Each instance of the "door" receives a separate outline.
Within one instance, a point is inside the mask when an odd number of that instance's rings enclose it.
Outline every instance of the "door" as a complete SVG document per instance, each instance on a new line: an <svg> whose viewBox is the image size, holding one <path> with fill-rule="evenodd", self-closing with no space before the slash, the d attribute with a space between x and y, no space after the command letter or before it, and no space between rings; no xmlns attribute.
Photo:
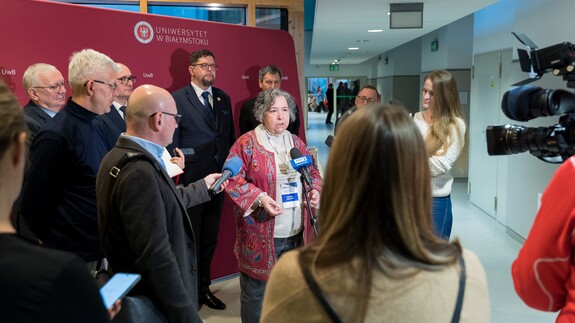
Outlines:
<svg viewBox="0 0 575 323"><path fill-rule="evenodd" d="M504 219L497 218L497 179L498 173L497 158L487 154L486 129L487 125L496 125L499 121L501 96L501 77L502 51L493 53L477 54L474 58L474 74L471 91L472 103L470 110L470 140L469 181L470 201L491 216L503 223Z"/></svg>

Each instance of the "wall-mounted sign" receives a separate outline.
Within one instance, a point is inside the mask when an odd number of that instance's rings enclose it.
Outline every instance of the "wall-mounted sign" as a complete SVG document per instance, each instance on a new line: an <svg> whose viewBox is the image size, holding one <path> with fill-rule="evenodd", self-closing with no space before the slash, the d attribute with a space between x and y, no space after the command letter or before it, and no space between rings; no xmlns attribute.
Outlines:
<svg viewBox="0 0 575 323"><path fill-rule="evenodd" d="M433 40L431 43L431 52L434 52L438 50L438 40Z"/></svg>

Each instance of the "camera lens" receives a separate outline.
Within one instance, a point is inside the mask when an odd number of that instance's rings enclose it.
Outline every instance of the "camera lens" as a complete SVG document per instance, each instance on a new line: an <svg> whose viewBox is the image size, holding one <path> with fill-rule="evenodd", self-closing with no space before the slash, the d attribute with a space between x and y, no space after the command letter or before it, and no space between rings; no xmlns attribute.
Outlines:
<svg viewBox="0 0 575 323"><path fill-rule="evenodd" d="M539 151L554 152L558 151L558 145L554 133L556 127L554 126L548 128L542 127L535 128L513 125L507 125L503 126L489 126L486 131L488 155L506 155L522 153L526 151L535 152Z"/></svg>

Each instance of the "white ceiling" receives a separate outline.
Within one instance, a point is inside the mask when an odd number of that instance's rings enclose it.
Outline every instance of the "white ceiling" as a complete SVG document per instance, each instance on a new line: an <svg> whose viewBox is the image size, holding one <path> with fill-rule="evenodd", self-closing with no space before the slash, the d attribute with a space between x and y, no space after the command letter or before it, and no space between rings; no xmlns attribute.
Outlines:
<svg viewBox="0 0 575 323"><path fill-rule="evenodd" d="M429 0L425 1L409 0L316 0L316 4L310 58L310 64L314 65L325 64L330 64L336 59L341 59L340 64L356 64L361 63L379 54L383 53L475 12L497 1L498 0ZM419 1L424 3L423 18L423 28L417 29L389 29L389 17L388 12L390 3L410 3ZM367 33L368 29L383 29L382 33ZM359 47L359 50L353 51L348 50L349 47Z"/></svg>

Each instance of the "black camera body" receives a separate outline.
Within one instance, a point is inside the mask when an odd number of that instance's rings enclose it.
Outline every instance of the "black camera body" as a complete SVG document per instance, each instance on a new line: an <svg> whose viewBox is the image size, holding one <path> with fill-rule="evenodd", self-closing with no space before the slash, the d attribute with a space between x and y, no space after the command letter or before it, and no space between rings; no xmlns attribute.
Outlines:
<svg viewBox="0 0 575 323"><path fill-rule="evenodd" d="M488 155L509 155L528 151L533 155L544 161L552 163L561 163L575 153L575 94L569 91L561 89L544 89L527 85L524 85L538 79L545 73L552 71L554 75L562 75L569 88L575 88L575 45L565 42L544 48L538 49L524 34L514 34L518 39L532 49L529 56L526 50L518 49L521 67L522 71L536 73L537 77L514 84L517 88L507 91L503 96L501 108L505 115L512 120L525 121L544 116L560 116L559 123L548 127L540 127L536 128L513 125L488 126L486 132Z"/></svg>
<svg viewBox="0 0 575 323"><path fill-rule="evenodd" d="M575 60L575 45L568 42L565 42L540 49L534 49L530 51L530 57L526 50L518 49L518 53L520 60L522 72L531 72L531 67L533 68L533 72L537 74L543 74L547 72L555 70L562 71L564 68L571 67L570 71L565 70L564 72L569 72L573 71L573 63ZM563 74L555 74L559 76Z"/></svg>

